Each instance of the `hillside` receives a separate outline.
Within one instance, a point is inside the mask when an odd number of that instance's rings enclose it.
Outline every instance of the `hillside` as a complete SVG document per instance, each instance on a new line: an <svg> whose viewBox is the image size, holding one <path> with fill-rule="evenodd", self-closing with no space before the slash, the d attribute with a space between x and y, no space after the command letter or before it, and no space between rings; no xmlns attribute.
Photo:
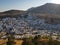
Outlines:
<svg viewBox="0 0 60 45"><path fill-rule="evenodd" d="M38 13L51 14L58 14L56 15L60 14L60 4L47 3L41 6L35 7L27 10L30 12L33 13Z"/></svg>
<svg viewBox="0 0 60 45"><path fill-rule="evenodd" d="M47 3L41 6L36 7L28 9L28 13L30 13L32 15L37 16L41 18L44 18L46 22L51 24L54 23L52 24L60 23L60 4Z"/></svg>
<svg viewBox="0 0 60 45"><path fill-rule="evenodd" d="M0 12L0 18L2 15L2 17L6 16L4 17L9 16L14 16L14 17L19 15L23 15L27 12L26 11L20 10L7 10L9 11Z"/></svg>
<svg viewBox="0 0 60 45"><path fill-rule="evenodd" d="M22 15L23 13L23 15L27 13L28 11L28 13L41 14L46 14L50 16L50 15L60 15L60 4L47 3L41 6L35 7L33 7L31 8L26 11L20 10L10 10L2 12L0 12L0 16L11 16ZM58 17L60 18L59 16Z"/></svg>
<svg viewBox="0 0 60 45"><path fill-rule="evenodd" d="M0 31L6 31L7 30L7 32L9 32L10 33L10 30L11 32L15 32L15 33L22 33L22 32L26 32L29 31L29 32L33 30L60 30L60 17L59 16L60 16L59 13L55 13L56 12L58 11L57 9L56 6L60 6L60 5L57 4L50 4L50 3L47 3L47 4L40 6L40 7L32 8L27 11L21 11L21 10L10 10L0 13L0 16L4 16L5 18L0 18ZM54 13L49 12L53 10L56 9L57 11L55 11ZM6 17L6 16L12 16L12 17ZM17 17L16 19L15 17ZM23 31L26 30L26 31ZM55 6L55 8L54 7ZM33 14L33 13L35 13ZM41 16L39 17L39 16ZM42 17L44 17L42 18ZM53 17L55 17L53 18ZM58 17L56 18L56 17ZM39 9L39 10L38 9ZM49 9L49 10L48 9ZM51 10L50 9L51 9ZM49 10L50 10L50 11ZM46 12L47 12L47 13ZM23 16L22 16L23 15ZM37 16L38 15L38 16ZM59 18L58 18L59 17Z"/></svg>

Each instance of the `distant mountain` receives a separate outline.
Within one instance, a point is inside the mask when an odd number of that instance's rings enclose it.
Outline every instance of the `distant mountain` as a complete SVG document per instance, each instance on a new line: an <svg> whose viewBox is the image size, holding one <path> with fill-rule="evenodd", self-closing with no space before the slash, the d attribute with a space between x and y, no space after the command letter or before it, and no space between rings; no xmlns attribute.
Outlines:
<svg viewBox="0 0 60 45"><path fill-rule="evenodd" d="M47 14L51 14L60 15L60 4L47 3L41 6L35 7L33 7L31 8L26 11L20 10L7 10L9 11L0 12L0 17L3 16L12 16L23 15L27 13L36 13Z"/></svg>
<svg viewBox="0 0 60 45"><path fill-rule="evenodd" d="M23 11L23 10L8 10L8 11L0 12L0 18L1 16L18 16L18 15L25 15L26 13L37 13L37 14L40 13L40 14L49 14L48 16L50 17L50 14L53 14L53 15L59 15L59 16L57 16L58 17L60 18L60 4L47 3L41 6L38 6L38 7L33 7L27 10L27 11ZM53 17L54 17L54 16ZM56 17L56 16L55 16Z"/></svg>
<svg viewBox="0 0 60 45"><path fill-rule="evenodd" d="M28 12L34 13L38 13L49 14L60 14L60 4L47 3L46 4L41 6L28 9Z"/></svg>
<svg viewBox="0 0 60 45"><path fill-rule="evenodd" d="M0 16L13 16L22 15L26 13L26 11L20 10L7 10L9 11L0 12Z"/></svg>

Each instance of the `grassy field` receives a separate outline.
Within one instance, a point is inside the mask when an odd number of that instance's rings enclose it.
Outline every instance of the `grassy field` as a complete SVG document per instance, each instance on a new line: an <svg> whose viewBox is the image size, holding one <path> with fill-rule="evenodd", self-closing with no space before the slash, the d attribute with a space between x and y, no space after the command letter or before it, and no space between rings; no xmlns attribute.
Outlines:
<svg viewBox="0 0 60 45"><path fill-rule="evenodd" d="M24 40L15 40L16 44L14 45L22 45L23 41Z"/></svg>
<svg viewBox="0 0 60 45"><path fill-rule="evenodd" d="M8 40L6 39L0 39L0 45L6 45L6 44ZM23 41L24 40L15 40L13 41L17 43L14 45L22 45Z"/></svg>
<svg viewBox="0 0 60 45"><path fill-rule="evenodd" d="M9 40L5 39L0 39L0 45L6 45L6 42Z"/></svg>

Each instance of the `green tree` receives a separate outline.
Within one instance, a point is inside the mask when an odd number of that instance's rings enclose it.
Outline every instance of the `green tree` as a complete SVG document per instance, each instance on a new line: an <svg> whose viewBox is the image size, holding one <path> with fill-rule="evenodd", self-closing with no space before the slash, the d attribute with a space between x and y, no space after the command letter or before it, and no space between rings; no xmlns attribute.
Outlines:
<svg viewBox="0 0 60 45"><path fill-rule="evenodd" d="M34 45L41 45L40 41L41 37L40 35L36 36L35 36L33 40Z"/></svg>
<svg viewBox="0 0 60 45"><path fill-rule="evenodd" d="M48 45L53 45L53 41L52 37L49 37Z"/></svg>
<svg viewBox="0 0 60 45"><path fill-rule="evenodd" d="M60 42L56 40L54 40L53 44L56 45L60 45Z"/></svg>
<svg viewBox="0 0 60 45"><path fill-rule="evenodd" d="M29 38L25 38L23 39L24 41L22 45L33 45L35 44L31 41L33 40Z"/></svg>
<svg viewBox="0 0 60 45"><path fill-rule="evenodd" d="M14 45L15 44L13 35L9 34L7 34L7 36L8 40L7 45Z"/></svg>

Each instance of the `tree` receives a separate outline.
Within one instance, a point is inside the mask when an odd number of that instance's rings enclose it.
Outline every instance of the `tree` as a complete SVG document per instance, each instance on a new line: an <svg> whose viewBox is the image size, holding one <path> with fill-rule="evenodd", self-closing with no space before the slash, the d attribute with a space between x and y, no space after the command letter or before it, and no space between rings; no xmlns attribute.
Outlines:
<svg viewBox="0 0 60 45"><path fill-rule="evenodd" d="M29 38L25 38L23 39L24 41L22 45L33 45L35 44L31 41L33 40Z"/></svg>
<svg viewBox="0 0 60 45"><path fill-rule="evenodd" d="M53 45L53 41L52 37L49 37L48 45Z"/></svg>
<svg viewBox="0 0 60 45"><path fill-rule="evenodd" d="M34 45L41 45L40 42L41 36L39 35L37 36L35 36L33 40Z"/></svg>
<svg viewBox="0 0 60 45"><path fill-rule="evenodd" d="M15 44L13 35L7 34L7 36L8 40L7 45L14 45Z"/></svg>

